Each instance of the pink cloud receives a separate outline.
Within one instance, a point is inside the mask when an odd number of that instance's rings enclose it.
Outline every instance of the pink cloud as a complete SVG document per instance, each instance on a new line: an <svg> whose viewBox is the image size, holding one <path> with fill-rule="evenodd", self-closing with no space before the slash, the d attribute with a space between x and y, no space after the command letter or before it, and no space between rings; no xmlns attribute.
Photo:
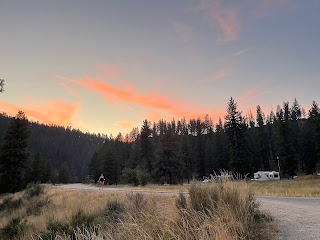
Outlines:
<svg viewBox="0 0 320 240"><path fill-rule="evenodd" d="M45 124L54 124L64 126L68 126L72 125L73 121L73 117L74 117L79 106L79 104L75 103L70 103L58 100L51 101L39 104L29 101L28 102L26 107L19 106L0 101L0 106L3 112L6 112L8 115L15 116L19 110L24 112L30 120L34 121L38 121Z"/></svg>
<svg viewBox="0 0 320 240"><path fill-rule="evenodd" d="M220 0L212 0L210 1L206 0L202 0L200 5L197 8L198 11L202 12L209 23L214 23L219 26L222 32L222 36L217 39L225 42L232 41L236 39L241 27L241 23L238 9L233 5L232 7L231 5L227 6L224 1Z"/></svg>
<svg viewBox="0 0 320 240"><path fill-rule="evenodd" d="M215 72L209 76L208 76L201 80L201 82L207 83L211 82L209 83L215 82L223 78L225 78L231 76L232 72L231 69L227 68L225 68Z"/></svg>
<svg viewBox="0 0 320 240"><path fill-rule="evenodd" d="M259 87L253 87L249 89L240 96L239 96L238 100L238 104L241 105L245 105L247 103L259 93L260 89Z"/></svg>

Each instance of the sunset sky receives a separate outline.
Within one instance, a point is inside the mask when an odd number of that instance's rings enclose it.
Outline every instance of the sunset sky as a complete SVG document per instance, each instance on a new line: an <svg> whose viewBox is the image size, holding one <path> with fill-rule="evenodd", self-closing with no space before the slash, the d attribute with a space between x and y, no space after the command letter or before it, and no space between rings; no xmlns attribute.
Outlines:
<svg viewBox="0 0 320 240"><path fill-rule="evenodd" d="M267 114L285 101L293 102L295 97L308 112L313 100L320 102L320 0L170 0L166 1L146 0L99 0L95 1L79 0L18 0L0 0L0 78L5 80L5 91L0 94L0 111L14 116L20 110L24 111L30 120L78 128L86 132L110 134L127 133L134 127L140 128L144 119L152 121L203 117L208 113L215 123L219 117L224 117L228 100L233 96L244 116L251 109L254 114L257 104Z"/></svg>

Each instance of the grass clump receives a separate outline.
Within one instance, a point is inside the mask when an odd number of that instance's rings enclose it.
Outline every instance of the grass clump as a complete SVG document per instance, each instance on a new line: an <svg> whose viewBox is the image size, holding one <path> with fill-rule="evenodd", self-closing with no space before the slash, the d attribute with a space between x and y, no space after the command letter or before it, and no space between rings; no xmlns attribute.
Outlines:
<svg viewBox="0 0 320 240"><path fill-rule="evenodd" d="M25 189L25 194L27 199L38 196L44 193L44 187L41 185L37 183L29 183L27 186L26 191Z"/></svg>
<svg viewBox="0 0 320 240"><path fill-rule="evenodd" d="M250 192L248 185L243 182L226 182L209 184L203 185L204 184L194 182L191 186L189 192L190 197L188 206L184 195L180 194L176 204L180 210L180 218L176 225L177 234L183 239L197 239L197 236L201 236L201 239L267 239L271 237L267 230L271 219L266 217L267 216L259 211L259 206Z"/></svg>
<svg viewBox="0 0 320 240"><path fill-rule="evenodd" d="M0 211L9 210L14 210L19 208L22 204L22 200L20 198L15 200L15 199L12 198L14 197L8 197L4 198L4 199L0 205Z"/></svg>
<svg viewBox="0 0 320 240"><path fill-rule="evenodd" d="M12 218L10 222L0 230L0 233L1 239L9 239L7 240L15 239L19 239L18 237L22 234L26 226L26 221L21 219L20 217L14 217L16 218Z"/></svg>
<svg viewBox="0 0 320 240"><path fill-rule="evenodd" d="M125 212L125 205L117 199L112 199L107 202L107 205L105 209L105 215L106 219L109 223L113 223L115 224L119 222L120 222L124 212Z"/></svg>

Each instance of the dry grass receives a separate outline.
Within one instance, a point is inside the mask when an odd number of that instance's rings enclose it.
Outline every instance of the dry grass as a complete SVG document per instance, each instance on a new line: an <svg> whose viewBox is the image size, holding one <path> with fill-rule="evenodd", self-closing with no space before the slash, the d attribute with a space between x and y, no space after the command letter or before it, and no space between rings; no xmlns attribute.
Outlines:
<svg viewBox="0 0 320 240"><path fill-rule="evenodd" d="M300 177L294 180L269 181L259 182L253 182L250 184L253 192L257 195L264 196L276 196L299 197L320 197L320 179L308 176Z"/></svg>
<svg viewBox="0 0 320 240"><path fill-rule="evenodd" d="M15 233L18 239L106 239L114 240L131 239L225 239L270 239L270 220L267 216L260 212L255 202L251 197L249 185L243 182L225 182L217 184L209 184L193 183L189 190L190 195L170 196L135 193L135 194L96 192L82 192L59 189L53 186L45 185L43 192L32 195L26 191L14 194L12 199L22 199L22 205L14 209L7 209L0 211L0 229L4 229L12 223L12 219L20 216L21 222L15 227L21 229L21 232ZM2 196L0 200L0 205L6 197ZM149 188L150 189L159 189L159 187ZM37 208L41 211L31 210ZM181 191L180 187L176 188Z"/></svg>

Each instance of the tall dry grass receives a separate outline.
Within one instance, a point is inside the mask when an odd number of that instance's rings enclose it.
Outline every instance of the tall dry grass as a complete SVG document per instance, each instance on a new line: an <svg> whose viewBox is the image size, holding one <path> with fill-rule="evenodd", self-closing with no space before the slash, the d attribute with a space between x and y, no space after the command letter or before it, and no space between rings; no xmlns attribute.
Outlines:
<svg viewBox="0 0 320 240"><path fill-rule="evenodd" d="M0 211L0 226L2 239L15 239L64 239L108 239L112 240L133 239L228 239L271 239L272 225L269 218L259 210L258 206L251 194L249 186L246 182L229 182L204 184L193 182L189 190L189 195L181 194L177 196L134 193L126 193L82 192L63 190L48 185L42 186L43 190L35 194L25 191L9 196L18 201L21 199L22 203L14 209L5 208ZM22 231L12 232L13 236L5 235L3 231L12 225ZM0 201L0 206L8 196L1 196ZM18 218L13 225L12 220Z"/></svg>
<svg viewBox="0 0 320 240"><path fill-rule="evenodd" d="M253 192L257 195L264 196L275 196L298 197L320 197L320 179L310 176L304 177L299 177L293 180L269 181L259 182L253 182L250 184Z"/></svg>

